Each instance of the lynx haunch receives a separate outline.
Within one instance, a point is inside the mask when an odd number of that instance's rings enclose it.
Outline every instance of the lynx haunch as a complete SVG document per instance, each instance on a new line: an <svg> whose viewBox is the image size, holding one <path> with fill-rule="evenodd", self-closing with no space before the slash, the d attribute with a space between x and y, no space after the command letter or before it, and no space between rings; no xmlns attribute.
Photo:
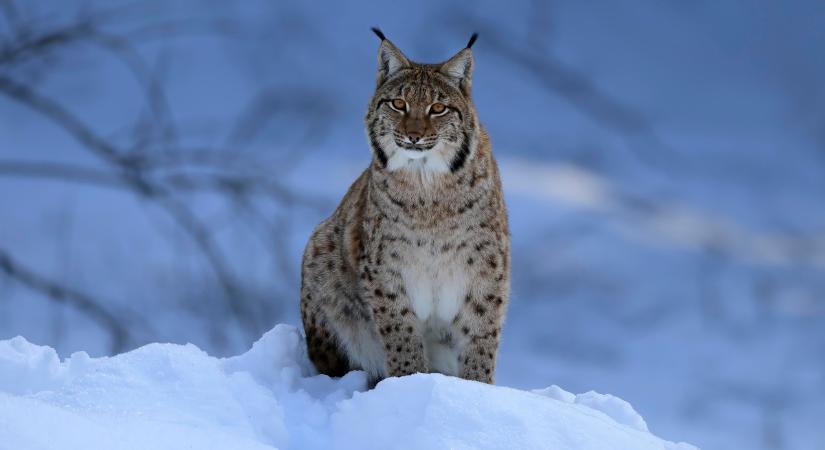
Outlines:
<svg viewBox="0 0 825 450"><path fill-rule="evenodd" d="M383 378L421 372L437 372L493 384L498 346L510 289L510 239L499 174L486 131L481 127L471 96L474 34L466 48L441 64L424 64L411 61L377 29L373 29L381 40L378 56L377 85L366 114L366 129L372 153L371 164L352 185L333 214L316 227L305 250L302 267L301 310L310 358L319 372L335 377L356 369L367 370L373 383Z"/></svg>

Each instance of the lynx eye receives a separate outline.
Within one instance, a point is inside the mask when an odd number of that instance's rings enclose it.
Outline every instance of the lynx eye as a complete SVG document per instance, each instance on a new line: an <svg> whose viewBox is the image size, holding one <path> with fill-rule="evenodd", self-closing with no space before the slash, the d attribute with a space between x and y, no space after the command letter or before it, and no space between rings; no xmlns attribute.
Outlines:
<svg viewBox="0 0 825 450"><path fill-rule="evenodd" d="M406 112L406 107L407 105L405 100L399 98L395 98L397 99L392 100L391 105L395 110L402 112Z"/></svg>
<svg viewBox="0 0 825 450"><path fill-rule="evenodd" d="M430 106L429 113L432 115L440 115L444 114L447 110L447 108L444 104L440 103L435 103Z"/></svg>

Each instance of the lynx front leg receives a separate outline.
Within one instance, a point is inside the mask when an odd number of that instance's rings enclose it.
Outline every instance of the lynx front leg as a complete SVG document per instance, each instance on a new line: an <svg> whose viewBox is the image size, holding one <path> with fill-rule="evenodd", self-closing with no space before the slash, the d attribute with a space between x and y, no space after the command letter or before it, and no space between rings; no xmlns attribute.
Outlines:
<svg viewBox="0 0 825 450"><path fill-rule="evenodd" d="M426 360L420 326L410 307L410 302L403 288L390 290L386 293L384 289L376 288L373 293L374 297L374 315L376 324L383 343L386 354L386 364L388 376L401 376L419 372L424 373L429 372L428 361Z"/></svg>
<svg viewBox="0 0 825 450"><path fill-rule="evenodd" d="M497 289L492 289L481 295L471 293L467 295L461 312L456 321L459 331L465 338L465 345L459 356L460 371L458 375L462 378L493 384L497 354L503 317L505 298Z"/></svg>

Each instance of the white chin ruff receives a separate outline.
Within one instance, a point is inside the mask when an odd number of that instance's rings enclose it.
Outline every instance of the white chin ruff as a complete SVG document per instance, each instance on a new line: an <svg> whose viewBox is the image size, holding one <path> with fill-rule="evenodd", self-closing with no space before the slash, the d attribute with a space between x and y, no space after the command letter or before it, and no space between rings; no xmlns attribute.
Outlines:
<svg viewBox="0 0 825 450"><path fill-rule="evenodd" d="M439 141L433 148L424 151L410 150L396 146L391 137L384 139L384 149L395 147L395 151L390 154L387 166L388 170L392 171L401 170L420 173L424 178L429 180L431 175L435 173L449 172L449 167L444 154L446 150L443 145Z"/></svg>
<svg viewBox="0 0 825 450"><path fill-rule="evenodd" d="M418 150L411 150L404 148L400 148L401 152L403 152L404 156L411 160L415 160L420 159L426 156L429 150L420 151Z"/></svg>

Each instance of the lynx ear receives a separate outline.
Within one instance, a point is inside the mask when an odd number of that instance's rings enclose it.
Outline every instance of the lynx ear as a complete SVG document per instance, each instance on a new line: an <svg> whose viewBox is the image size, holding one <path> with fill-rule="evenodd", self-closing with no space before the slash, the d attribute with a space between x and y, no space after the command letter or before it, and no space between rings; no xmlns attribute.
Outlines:
<svg viewBox="0 0 825 450"><path fill-rule="evenodd" d="M402 52L384 36L380 29L372 27L372 31L382 40L379 48L378 57L377 86L380 86L400 69L410 66L410 62Z"/></svg>
<svg viewBox="0 0 825 450"><path fill-rule="evenodd" d="M454 80L465 95L469 96L471 91L473 63L473 57L471 47L479 35L475 32L471 37L466 47L440 66L440 72Z"/></svg>

